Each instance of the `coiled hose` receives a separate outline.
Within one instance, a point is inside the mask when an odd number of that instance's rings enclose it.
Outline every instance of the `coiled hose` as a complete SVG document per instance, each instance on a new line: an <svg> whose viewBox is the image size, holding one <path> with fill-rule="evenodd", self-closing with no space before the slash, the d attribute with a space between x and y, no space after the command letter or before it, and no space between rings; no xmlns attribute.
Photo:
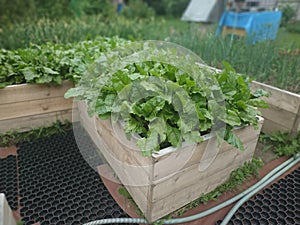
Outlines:
<svg viewBox="0 0 300 225"><path fill-rule="evenodd" d="M240 206L252 196L263 188L270 183L275 180L295 165L300 162L300 155L298 154L295 158L291 158L280 165L274 169L259 181L251 187L232 198L220 204L198 214L191 216L181 218L169 219L164 219L157 221L163 224L175 224L188 222L199 219L203 217L213 213L227 206L240 199L241 199L231 210L223 220L222 225L226 225L237 210ZM113 218L109 219L104 219L86 223L83 225L97 225L103 224L126 223L149 224L147 220L140 218Z"/></svg>

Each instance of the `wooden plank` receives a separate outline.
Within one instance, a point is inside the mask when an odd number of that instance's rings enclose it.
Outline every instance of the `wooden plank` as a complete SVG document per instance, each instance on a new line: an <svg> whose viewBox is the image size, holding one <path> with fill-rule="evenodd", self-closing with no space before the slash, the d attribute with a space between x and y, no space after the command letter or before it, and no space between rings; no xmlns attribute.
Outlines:
<svg viewBox="0 0 300 225"><path fill-rule="evenodd" d="M68 109L66 110L65 110L54 112L39 114L10 119L2 120L0 122L0 133L4 133L8 131L16 129L20 132L28 131L35 128L51 126L52 124L58 120L59 120L63 122L67 119L67 120L72 121L72 109Z"/></svg>
<svg viewBox="0 0 300 225"><path fill-rule="evenodd" d="M167 179L162 179L154 182L154 186L153 191L154 194L153 199L153 203L161 199L165 198L173 193L179 192L183 189L192 185L195 183L205 183L209 181L211 176L216 173L220 171L228 170L233 165L238 168L245 161L251 159L254 153L257 140L255 139L250 142L245 144L246 151L242 152L233 148L231 150L218 155L209 167L204 171L199 171L199 164L195 164L190 167L184 169L179 171L172 176Z"/></svg>
<svg viewBox="0 0 300 225"><path fill-rule="evenodd" d="M114 132L120 132L117 130L122 128L116 126L116 130L112 129L109 121L101 120L95 120L96 117L90 118L86 110L86 105L81 102L78 106L80 111L80 117L83 124L84 128L90 132L93 132L95 137L94 139L98 139L101 137L101 141L105 143L110 150L110 153L114 155L116 159L127 164L140 167L145 167L147 171L150 164L152 167L152 159L149 157L142 157L140 149L136 145L134 141L128 141L125 136L119 140L120 136L119 134L115 134ZM95 142L100 141L98 140L94 140ZM123 141L124 138L127 142Z"/></svg>
<svg viewBox="0 0 300 225"><path fill-rule="evenodd" d="M80 117L80 121L96 145L100 150L111 167L122 183L126 188L130 194L134 199L136 203L142 211L142 212L146 214L149 208L148 206L150 200L149 195L151 194L151 190L150 185L132 185L135 184L149 184L151 179L150 172L145 173L145 170L137 167L132 167L125 163L125 164L121 161L125 154L120 154L117 156L122 158L116 159L116 155L111 153L116 149L120 149L120 146L107 146L107 143L114 144L117 144L111 139L115 138L110 134L111 130L109 127L109 121L101 121L103 126L101 130L101 137L98 133L95 122L95 118L89 117L86 110L88 106L82 102L78 102L78 105ZM107 141L102 140L100 137L107 140ZM131 157L130 159L126 159L126 161L133 159ZM109 135L107 137L104 135Z"/></svg>
<svg viewBox="0 0 300 225"><path fill-rule="evenodd" d="M192 145L181 148L173 152L162 157L162 156L155 159L156 161L154 167L154 180L158 180L165 177L169 176L181 169L187 168L195 164L199 164L203 157L204 151L207 151L205 156L207 160L214 158L216 154L220 154L231 150L232 146L224 142L222 146L219 150L215 151L210 151L206 148L213 147L213 148L218 144L207 146L208 141L204 141L206 142L199 143L195 146ZM260 128L258 130L254 130L253 126L248 126L237 129L233 132L241 139L244 144L258 138L263 121L262 118L259 123Z"/></svg>
<svg viewBox="0 0 300 225"><path fill-rule="evenodd" d="M284 126L284 125L276 123L276 121L268 120L270 119L265 119L265 122L264 123L261 131L266 134L271 135L279 131L282 132L289 132L291 128L289 127Z"/></svg>
<svg viewBox="0 0 300 225"><path fill-rule="evenodd" d="M260 109L261 112L265 119L269 121L273 121L278 124L289 129L290 130L292 129L294 122L296 118L296 114L292 113L281 108L275 107L277 106L270 105L269 108L265 109Z"/></svg>
<svg viewBox="0 0 300 225"><path fill-rule="evenodd" d="M105 156L110 159L109 163L119 177L123 184L127 184L130 183L136 185L140 185L149 184L152 178L152 159L148 157L143 157L140 152L134 151L128 148L117 140L112 134L111 130L106 129L106 126L102 126L100 133L98 130L98 126L101 126L103 121L95 120L94 116L93 118L89 117L86 111L86 106L81 104L78 105L80 112L80 120L83 126L87 131L96 145Z"/></svg>
<svg viewBox="0 0 300 225"><path fill-rule="evenodd" d="M10 103L14 103L28 101L36 100L46 98L57 97L61 96L63 97L66 91L71 88L75 86L74 85L73 83L69 81L63 81L63 85L45 84L30 84L14 85L8 86L2 89L0 89L0 105Z"/></svg>
<svg viewBox="0 0 300 225"><path fill-rule="evenodd" d="M270 105L275 106L278 108L280 108L290 112L294 114L296 114L300 105L300 95L268 85L259 82L253 81L251 85L252 92L259 88L269 92L270 96L271 97L265 98L265 97L261 99L263 99L269 103Z"/></svg>
<svg viewBox="0 0 300 225"><path fill-rule="evenodd" d="M262 115L266 118L263 126L262 131L263 132L270 135L279 131L284 132L296 132L300 130L299 120L297 114L299 113L300 103L300 95L268 85L258 82L253 81L251 87L253 92L258 88L262 89L269 92L270 97L266 98L262 98L270 105L269 109L261 109Z"/></svg>
<svg viewBox="0 0 300 225"><path fill-rule="evenodd" d="M110 149L106 146L104 142L99 140L99 138L96 138L96 143L95 143L100 150L104 157L108 163L113 169L115 173L121 182L127 189L130 194L134 199L136 203L139 207L145 214L148 208L148 203L147 201L150 190L150 185L145 185L143 186L138 184L145 183L149 183L150 175L144 174L142 169L136 168L131 167L118 160L116 160L115 156L111 154Z"/></svg>
<svg viewBox="0 0 300 225"><path fill-rule="evenodd" d="M224 170L222 170L217 173L212 174L209 179L202 182L194 182L190 185L184 188L179 192L172 193L167 197L159 200L153 203L152 208L152 215L150 219L152 222L184 206L194 200L200 197L202 193L207 193L211 190L213 190L219 185L223 183L228 179L230 175L230 171L236 168L236 165L232 165ZM242 164L247 160L239 162ZM170 187L165 187L168 188Z"/></svg>
<svg viewBox="0 0 300 225"><path fill-rule="evenodd" d="M46 113L59 111L71 109L73 104L73 103L72 99L66 99L62 97L55 97L51 98L42 99L26 101L21 102L4 104L0 105L0 120L3 120L17 118L27 116L42 114Z"/></svg>

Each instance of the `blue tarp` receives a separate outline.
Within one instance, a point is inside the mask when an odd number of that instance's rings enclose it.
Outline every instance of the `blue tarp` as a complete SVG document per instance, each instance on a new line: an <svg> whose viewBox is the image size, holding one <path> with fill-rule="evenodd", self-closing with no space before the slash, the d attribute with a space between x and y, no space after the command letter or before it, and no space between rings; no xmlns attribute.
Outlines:
<svg viewBox="0 0 300 225"><path fill-rule="evenodd" d="M217 31L218 36L222 31L223 26L228 26L228 27L244 29L246 30L248 40L252 43L254 43L266 40L275 40L276 38L279 27L282 14L282 11L275 11L253 12L246 12L238 13L230 11L225 11L220 19L219 24Z"/></svg>

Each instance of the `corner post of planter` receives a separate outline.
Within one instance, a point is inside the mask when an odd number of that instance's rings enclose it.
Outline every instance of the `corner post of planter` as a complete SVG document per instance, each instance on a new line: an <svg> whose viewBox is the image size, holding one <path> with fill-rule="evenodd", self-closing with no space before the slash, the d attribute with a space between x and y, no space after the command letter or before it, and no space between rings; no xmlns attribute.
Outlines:
<svg viewBox="0 0 300 225"><path fill-rule="evenodd" d="M300 132L300 104L298 107L298 112L297 112L295 120L293 126L291 130L290 137L295 137L299 134L297 133Z"/></svg>

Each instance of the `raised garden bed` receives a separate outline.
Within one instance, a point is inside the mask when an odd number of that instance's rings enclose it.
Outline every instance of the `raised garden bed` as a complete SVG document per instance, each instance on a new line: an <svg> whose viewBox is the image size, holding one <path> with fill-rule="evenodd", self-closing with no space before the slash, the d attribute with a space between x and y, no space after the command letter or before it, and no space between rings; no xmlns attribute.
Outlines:
<svg viewBox="0 0 300 225"><path fill-rule="evenodd" d="M296 133L300 131L300 95L268 85L259 82L253 81L252 84L252 89L255 90L259 88L269 92L269 97L263 97L263 99L269 104L269 108L261 109L262 114L265 120L261 131L267 134L271 134L279 131L284 132Z"/></svg>
<svg viewBox="0 0 300 225"><path fill-rule="evenodd" d="M246 151L241 151L224 142L212 164L205 171L199 171L199 164L209 141L212 137L207 135L204 142L199 143L195 145L187 145L176 149L171 147L171 148L164 149L157 153L152 153L152 157L146 157L142 156L141 152L132 150L132 148L138 149L133 139L131 142L124 143L117 138L114 130L109 120L100 121L94 117L89 117L86 111L87 107L83 102L79 102L78 107L80 115L80 122L90 135L92 139L99 148L107 161L133 198L145 216L150 221L154 221L176 210L190 202L198 198L203 194L208 193L228 179L232 170L238 168L246 162L252 159L263 122L263 118L259 117L259 129L254 130L252 125L239 128L234 131L244 144ZM117 134L121 131L116 130Z"/></svg>
<svg viewBox="0 0 300 225"><path fill-rule="evenodd" d="M73 103L72 99L65 99L64 95L67 90L75 85L69 81L64 81L62 85L46 84L32 84L10 85L0 90L0 134L17 128L20 132L30 130L39 127L49 126L54 122L58 120L63 121L67 120L72 121L72 107Z"/></svg>

